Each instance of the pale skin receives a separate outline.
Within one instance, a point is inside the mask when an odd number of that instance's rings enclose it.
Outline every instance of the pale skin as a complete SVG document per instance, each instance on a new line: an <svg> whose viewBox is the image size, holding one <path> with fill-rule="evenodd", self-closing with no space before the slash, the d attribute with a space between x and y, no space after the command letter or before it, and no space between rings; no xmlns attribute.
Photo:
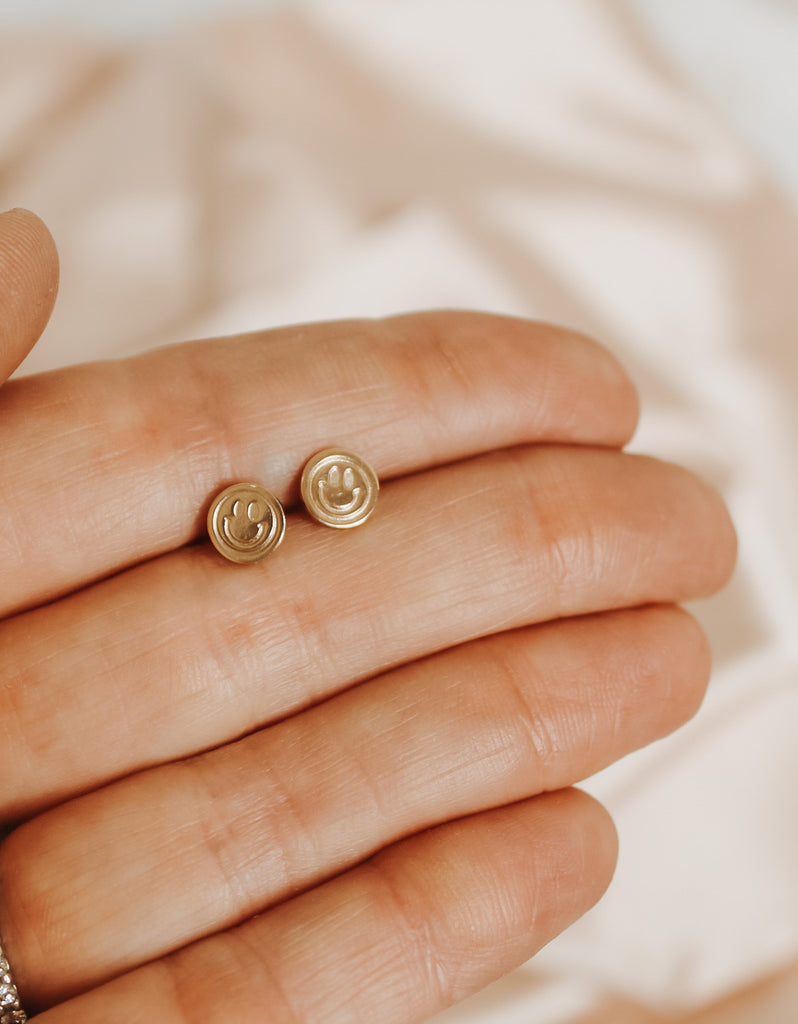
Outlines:
<svg viewBox="0 0 798 1024"><path fill-rule="evenodd" d="M521 963L597 901L613 875L617 837L606 811L572 786L623 755L672 731L696 712L708 681L707 640L679 602L711 594L727 581L736 555L734 531L719 496L684 469L624 452L639 415L635 390L613 356L591 340L547 325L472 313L434 313L365 322L320 324L178 346L123 360L8 381L0 391L0 818L15 829L0 849L0 930L27 1009L45 1024L329 1024L421 1022ZM54 302L58 271L54 242L35 216L18 211L0 216L0 371L5 380L37 340ZM358 530L336 531L310 521L298 502L300 468L312 454L336 443L363 454L381 475L380 501L372 520ZM261 482L287 505L288 527L282 548L255 566L223 561L202 535L203 517L214 494L237 479Z"/></svg>

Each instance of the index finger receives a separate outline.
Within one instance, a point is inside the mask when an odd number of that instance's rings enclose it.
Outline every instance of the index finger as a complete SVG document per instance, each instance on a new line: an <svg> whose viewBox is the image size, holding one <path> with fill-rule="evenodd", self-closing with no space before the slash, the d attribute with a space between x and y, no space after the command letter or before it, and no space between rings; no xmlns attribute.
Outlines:
<svg viewBox="0 0 798 1024"><path fill-rule="evenodd" d="M224 485L235 480L258 480L287 504L297 500L300 468L312 453L335 443L362 453L384 477L401 475L499 448L546 441L621 447L630 438L637 421L637 398L628 377L608 352L580 334L538 323L476 313L438 312L376 320L307 325L162 349L128 360L91 364L10 382L0 393L0 515L6 527L0 534L0 615L41 603L125 567L183 545L199 534L210 497Z"/></svg>

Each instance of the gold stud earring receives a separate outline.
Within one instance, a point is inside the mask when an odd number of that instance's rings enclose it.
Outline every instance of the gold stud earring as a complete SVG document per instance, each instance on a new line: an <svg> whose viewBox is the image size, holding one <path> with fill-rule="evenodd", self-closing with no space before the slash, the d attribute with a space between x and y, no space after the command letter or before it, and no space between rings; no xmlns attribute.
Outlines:
<svg viewBox="0 0 798 1024"><path fill-rule="evenodd" d="M364 459L350 451L338 448L329 448L315 454L304 467L301 480L301 495L308 513L319 522L331 527L342 529L355 527L365 522L372 514L376 505L379 489L378 477L373 469Z"/></svg>
<svg viewBox="0 0 798 1024"><path fill-rule="evenodd" d="M207 517L207 528L210 539L217 551L231 561L241 564L251 564L264 558L278 547L284 537L286 522L283 506L275 496L258 484L243 482L228 486L213 499Z"/></svg>

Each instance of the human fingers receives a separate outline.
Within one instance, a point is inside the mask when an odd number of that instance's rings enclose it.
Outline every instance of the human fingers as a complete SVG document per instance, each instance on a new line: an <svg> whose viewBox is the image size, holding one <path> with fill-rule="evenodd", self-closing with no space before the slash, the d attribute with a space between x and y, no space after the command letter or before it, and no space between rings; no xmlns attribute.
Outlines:
<svg viewBox="0 0 798 1024"><path fill-rule="evenodd" d="M6 380L28 353L40 336L46 325L53 307L58 287L58 257L52 237L40 219L26 210L16 209L0 214L0 384Z"/></svg>
<svg viewBox="0 0 798 1024"><path fill-rule="evenodd" d="M440 826L387 848L365 864L248 922L150 964L36 1017L45 1024L222 1024L234 1019L239 1024L342 1024L354 1021L379 1020L385 1024L413 1024L466 997L527 959L598 900L610 881L616 857L616 836L611 822L602 807L578 791L563 791Z"/></svg>
<svg viewBox="0 0 798 1024"><path fill-rule="evenodd" d="M627 441L637 421L637 400L627 377L607 351L573 333L539 324L475 313L433 313L369 322L320 324L170 348L125 361L90 365L12 382L0 395L0 512L7 527L0 538L0 615L45 601L126 566L183 545L199 533L210 497L233 480L259 480L285 502L296 501L300 469L310 455L334 442L364 453L385 478L497 448L541 440L616 445ZM59 526L53 528L51 510L57 498Z"/></svg>
<svg viewBox="0 0 798 1024"><path fill-rule="evenodd" d="M535 446L481 457L390 483L381 494L379 514L363 529L342 535L291 516L287 542L272 559L244 570L219 558L208 545L186 548L0 625L0 730L1 818L12 821L129 772L219 745L392 667L483 635L554 618L650 602L684 601L711 592L725 581L734 559L734 532L718 496L685 470L642 457L600 449Z"/></svg>
<svg viewBox="0 0 798 1024"><path fill-rule="evenodd" d="M0 852L2 934L13 947L20 982L37 1003L52 1004L197 939L232 926L334 876L405 836L442 822L567 786L678 726L695 711L707 681L709 660L703 634L690 617L674 608L648 608L560 622L485 639L402 669L356 688L284 722L197 758L146 772L50 811L16 830Z"/></svg>

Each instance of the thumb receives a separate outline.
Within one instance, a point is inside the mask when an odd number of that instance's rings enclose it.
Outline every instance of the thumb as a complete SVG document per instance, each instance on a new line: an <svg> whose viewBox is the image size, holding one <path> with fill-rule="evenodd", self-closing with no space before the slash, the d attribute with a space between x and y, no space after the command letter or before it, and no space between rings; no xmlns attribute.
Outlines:
<svg viewBox="0 0 798 1024"><path fill-rule="evenodd" d="M16 209L0 215L0 384L14 371L37 341L48 321L54 304L58 286L58 257L54 241L48 230L40 219L26 210Z"/></svg>

